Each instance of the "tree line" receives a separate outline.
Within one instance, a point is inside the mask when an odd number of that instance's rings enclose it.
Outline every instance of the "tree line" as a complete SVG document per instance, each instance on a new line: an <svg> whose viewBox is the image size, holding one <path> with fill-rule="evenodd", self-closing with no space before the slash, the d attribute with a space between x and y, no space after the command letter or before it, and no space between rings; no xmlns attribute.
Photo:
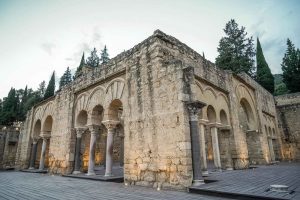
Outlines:
<svg viewBox="0 0 300 200"><path fill-rule="evenodd" d="M55 95L55 70L52 74L46 89L45 81L41 82L37 90L33 90L32 88L25 87L25 89L16 89L12 87L9 92L7 96L2 99L0 97L0 125L11 125L17 121L25 121L27 111L31 109L31 107L40 102ZM97 67L101 64L106 64L109 60L109 56L108 51L106 45L102 51L101 49L100 58L97 54L96 48L92 49L90 56L85 60L83 52L81 61L76 71L74 76L72 77L69 66L60 78L59 85L59 90L64 86L70 83L78 77L82 75L82 68L86 65L92 67Z"/></svg>
<svg viewBox="0 0 300 200"><path fill-rule="evenodd" d="M287 48L281 64L283 73L281 82L275 79L275 81L279 83L274 88L274 77L267 63L263 53L262 47L258 37L257 42L256 51L255 49L252 36L249 37L243 26L240 27L234 19L231 19L224 27L225 36L220 39L217 50L219 54L215 61L216 66L225 70L230 70L236 74L243 72L245 72L259 83L272 94L277 95L293 92L300 92L300 51L298 47L297 49L290 39L287 39ZM11 88L7 96L0 100L0 124L7 125L11 124L15 121L24 121L26 113L32 106L41 101L55 95L55 72L53 72L46 89L45 86L45 81L42 81L37 90L28 89L26 85L25 89L19 89ZM60 79L59 84L59 90L63 87L82 75L82 70L84 66L88 66L92 68L98 67L102 64L106 64L109 60L109 56L106 44L98 56L96 48L95 48L90 52L90 56L85 60L85 56L84 53L73 77L68 66L66 70Z"/></svg>
<svg viewBox="0 0 300 200"><path fill-rule="evenodd" d="M225 70L231 70L232 72L237 74L243 72L247 73L249 75L271 93L275 95L279 95L289 93L300 92L300 50L292 43L290 39L287 39L287 48L282 60L281 67L283 72L282 77L282 82L279 81L279 85L274 85L274 77L267 63L263 53L262 47L258 37L257 40L256 52L255 50L252 36L248 37L244 27L238 25L234 19L231 19L224 27L225 36L221 38L217 50L219 54L215 61L216 66ZM255 54L256 56L256 67L255 64Z"/></svg>

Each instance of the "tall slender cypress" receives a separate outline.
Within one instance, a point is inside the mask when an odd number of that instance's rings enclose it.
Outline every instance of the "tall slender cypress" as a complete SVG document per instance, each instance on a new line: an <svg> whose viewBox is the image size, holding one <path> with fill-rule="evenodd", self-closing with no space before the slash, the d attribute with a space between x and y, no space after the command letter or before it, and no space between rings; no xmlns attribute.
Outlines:
<svg viewBox="0 0 300 200"><path fill-rule="evenodd" d="M47 87L45 92L44 99L46 99L52 96L54 96L55 88L55 72L53 72L50 80Z"/></svg>
<svg viewBox="0 0 300 200"><path fill-rule="evenodd" d="M258 37L257 40L257 45L256 56L257 70L256 79L258 83L259 83L272 94L274 93L274 78L268 65L263 54L263 53L259 39Z"/></svg>

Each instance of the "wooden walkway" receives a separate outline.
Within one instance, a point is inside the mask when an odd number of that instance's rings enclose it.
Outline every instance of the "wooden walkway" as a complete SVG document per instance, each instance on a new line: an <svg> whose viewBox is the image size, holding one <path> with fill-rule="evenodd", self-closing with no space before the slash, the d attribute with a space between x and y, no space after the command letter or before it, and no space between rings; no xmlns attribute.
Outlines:
<svg viewBox="0 0 300 200"><path fill-rule="evenodd" d="M259 166L256 168L244 170L225 171L221 172L210 173L205 179L210 183L197 187L189 187L190 192L198 193L202 194L226 197L232 198L245 199L285 199L300 200L300 163L280 163L276 165L264 166ZM275 192L270 190L270 185L274 184L285 185L289 186L289 189L287 193L283 193Z"/></svg>

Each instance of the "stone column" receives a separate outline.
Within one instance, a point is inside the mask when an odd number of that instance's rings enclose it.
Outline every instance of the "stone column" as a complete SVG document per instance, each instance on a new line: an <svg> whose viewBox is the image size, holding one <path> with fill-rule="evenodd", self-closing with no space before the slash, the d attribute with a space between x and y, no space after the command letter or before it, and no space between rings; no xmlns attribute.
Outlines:
<svg viewBox="0 0 300 200"><path fill-rule="evenodd" d="M208 174L207 168L207 164L206 149L205 132L205 125L207 121L207 120L202 119L198 120L200 121L200 145L201 159L202 163L201 161L202 167L202 174Z"/></svg>
<svg viewBox="0 0 300 200"><path fill-rule="evenodd" d="M105 169L106 165L106 154L107 140L107 133L105 133L103 134L104 138L103 136L104 146L103 161L103 166Z"/></svg>
<svg viewBox="0 0 300 200"><path fill-rule="evenodd" d="M119 134L120 140L120 162L119 160L120 164L120 167L123 167L124 165L124 133L120 132L120 136Z"/></svg>
<svg viewBox="0 0 300 200"><path fill-rule="evenodd" d="M90 142L89 159L88 171L87 175L95 175L94 166L95 168L95 156L96 140L96 135L98 131L98 127L94 126L96 125L91 125L90 124L89 129L91 133Z"/></svg>
<svg viewBox="0 0 300 200"><path fill-rule="evenodd" d="M270 137L269 136L268 141L269 146L270 156L271 162L275 161L275 156L274 151L272 138Z"/></svg>
<svg viewBox="0 0 300 200"><path fill-rule="evenodd" d="M86 128L76 128L76 139L75 156L75 162L73 174L77 174L81 173L80 170L80 166L81 162L80 157L81 145L81 141L82 135L86 130Z"/></svg>
<svg viewBox="0 0 300 200"><path fill-rule="evenodd" d="M221 163L219 147L218 136L218 129L216 125L215 125L213 126L212 126L210 130L211 130L212 142L213 150L214 160L214 164L217 170L221 170Z"/></svg>
<svg viewBox="0 0 300 200"><path fill-rule="evenodd" d="M195 102L191 102L187 103L187 107L189 112L190 120L190 134L192 151L192 155L193 175L193 185L196 186L203 184L204 184L204 180L202 176L201 168L200 153L199 135L198 120L198 113L200 112L201 108L205 106L205 104L199 101L193 101Z"/></svg>
<svg viewBox="0 0 300 200"><path fill-rule="evenodd" d="M43 135L42 136L43 141L42 146L41 155L40 159L39 170L44 170L45 156L47 145L47 139L50 137Z"/></svg>
<svg viewBox="0 0 300 200"><path fill-rule="evenodd" d="M36 138L33 139L32 150L30 164L29 170L30 169L35 169L36 154L37 152L38 139Z"/></svg>
<svg viewBox="0 0 300 200"><path fill-rule="evenodd" d="M112 172L113 158L113 134L115 130L116 126L119 122L118 121L108 120L103 122L102 122L106 127L108 131L107 133L107 137L106 154L106 161L105 176L113 176Z"/></svg>

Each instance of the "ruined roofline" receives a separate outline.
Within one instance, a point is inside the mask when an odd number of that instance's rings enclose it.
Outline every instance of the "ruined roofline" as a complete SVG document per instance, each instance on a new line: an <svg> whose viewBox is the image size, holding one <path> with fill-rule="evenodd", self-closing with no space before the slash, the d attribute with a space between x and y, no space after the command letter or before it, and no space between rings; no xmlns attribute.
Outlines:
<svg viewBox="0 0 300 200"><path fill-rule="evenodd" d="M211 66L215 66L215 64L208 60L202 57L200 54L184 43L180 41L176 38L161 31L161 30L158 29L153 32L153 34L141 42L129 49L119 54L112 58L105 64L102 64L98 66L104 68L111 66L112 65L113 65L121 60L125 59L127 57L140 50L142 46L151 44L153 42L152 38L157 38L167 43L174 45L183 50L188 54L193 56L195 59L199 59L204 60Z"/></svg>

